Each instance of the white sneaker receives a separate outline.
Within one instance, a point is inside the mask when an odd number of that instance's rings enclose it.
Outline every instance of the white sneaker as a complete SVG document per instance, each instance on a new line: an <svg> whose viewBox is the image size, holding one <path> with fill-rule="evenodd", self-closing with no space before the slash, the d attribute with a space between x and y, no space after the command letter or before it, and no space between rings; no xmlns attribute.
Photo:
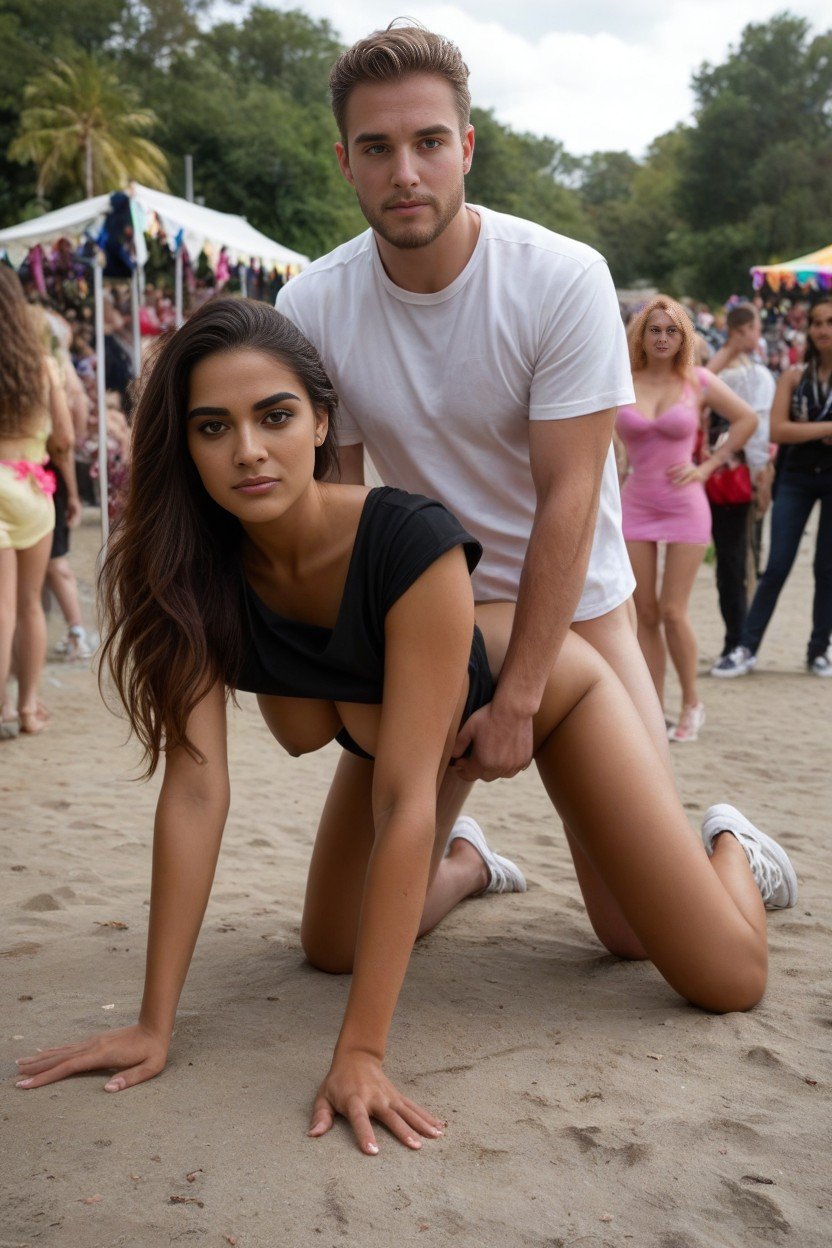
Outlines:
<svg viewBox="0 0 832 1248"><path fill-rule="evenodd" d="M740 645L736 647L727 655L721 657L710 669L710 676L720 678L729 678L746 675L756 667L757 658L748 647Z"/></svg>
<svg viewBox="0 0 832 1248"><path fill-rule="evenodd" d="M737 839L745 852L753 875L767 909L791 908L796 904L798 887L796 875L786 851L774 840L759 830L735 807L722 803L710 807L704 817L702 825L702 838L708 854L712 855L714 839L721 833L729 832Z"/></svg>
<svg viewBox="0 0 832 1248"><path fill-rule="evenodd" d="M455 839L461 838L472 844L484 861L489 874L489 881L482 893L526 892L527 887L526 880L518 867L510 860L494 853L490 848L480 827L473 818L464 815L459 817L455 823L448 840L448 849Z"/></svg>
<svg viewBox="0 0 832 1248"><path fill-rule="evenodd" d="M86 631L82 626L71 626L66 636L63 648L63 657L66 662L71 662L87 660L91 658L93 653ZM58 646L55 647L57 653Z"/></svg>
<svg viewBox="0 0 832 1248"><path fill-rule="evenodd" d="M822 677L832 677L832 662L827 654L817 656L807 664L808 669L812 674Z"/></svg>

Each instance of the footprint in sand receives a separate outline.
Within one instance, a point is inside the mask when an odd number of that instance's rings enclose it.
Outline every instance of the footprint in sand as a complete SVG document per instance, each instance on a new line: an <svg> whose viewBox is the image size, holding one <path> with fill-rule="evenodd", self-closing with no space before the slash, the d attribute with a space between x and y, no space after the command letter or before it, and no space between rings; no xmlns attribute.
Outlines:
<svg viewBox="0 0 832 1248"><path fill-rule="evenodd" d="M726 1193L726 1201L733 1211L748 1221L747 1225L758 1231L777 1231L787 1233L792 1229L777 1201L766 1193L748 1189L743 1183L723 1177L722 1183Z"/></svg>

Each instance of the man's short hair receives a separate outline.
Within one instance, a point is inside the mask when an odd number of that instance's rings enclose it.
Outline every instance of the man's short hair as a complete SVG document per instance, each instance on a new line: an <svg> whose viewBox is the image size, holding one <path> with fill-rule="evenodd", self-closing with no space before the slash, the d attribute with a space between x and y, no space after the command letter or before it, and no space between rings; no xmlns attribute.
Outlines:
<svg viewBox="0 0 832 1248"><path fill-rule="evenodd" d="M759 318L758 309L748 301L734 305L728 312L726 316L726 325L729 332L741 329Z"/></svg>
<svg viewBox="0 0 832 1248"><path fill-rule="evenodd" d="M396 19L384 30L378 31L359 41L341 55L332 68L329 80L332 108L343 144L347 145L345 118L348 97L353 88L364 83L383 83L398 82L411 75L422 73L438 75L448 82L454 92L461 133L469 123L471 100L468 84L469 71L457 46L450 40L419 25L395 26Z"/></svg>

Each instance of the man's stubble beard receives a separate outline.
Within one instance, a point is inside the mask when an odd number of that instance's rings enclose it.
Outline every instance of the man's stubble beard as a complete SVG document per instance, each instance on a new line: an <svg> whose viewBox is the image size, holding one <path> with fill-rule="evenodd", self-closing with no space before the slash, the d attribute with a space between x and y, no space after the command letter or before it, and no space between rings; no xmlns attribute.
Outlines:
<svg viewBox="0 0 832 1248"><path fill-rule="evenodd" d="M461 178L453 198L444 204L431 195L426 201L439 213L433 225L420 230L401 234L393 232L386 218L384 208L379 214L369 207L357 192L358 201L362 212L371 228L382 238L391 245L403 250L412 250L428 246L440 236L455 218L464 204L464 183Z"/></svg>

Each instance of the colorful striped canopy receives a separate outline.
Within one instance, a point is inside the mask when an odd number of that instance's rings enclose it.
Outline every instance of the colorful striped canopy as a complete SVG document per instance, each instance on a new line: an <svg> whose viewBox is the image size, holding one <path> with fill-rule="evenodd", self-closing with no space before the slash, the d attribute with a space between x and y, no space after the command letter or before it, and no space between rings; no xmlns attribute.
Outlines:
<svg viewBox="0 0 832 1248"><path fill-rule="evenodd" d="M752 276L754 288L759 289L765 284L776 291L782 287L787 290L800 286L810 286L824 290L832 289L832 244L815 252L782 263L762 266L754 266L750 271Z"/></svg>

